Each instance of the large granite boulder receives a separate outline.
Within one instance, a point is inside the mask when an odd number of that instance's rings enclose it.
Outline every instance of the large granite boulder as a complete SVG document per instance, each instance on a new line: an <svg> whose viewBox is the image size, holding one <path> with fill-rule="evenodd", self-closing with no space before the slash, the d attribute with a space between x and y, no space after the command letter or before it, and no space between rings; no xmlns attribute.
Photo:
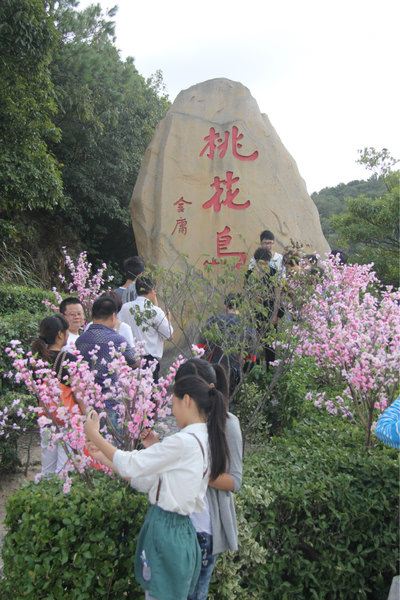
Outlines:
<svg viewBox="0 0 400 600"><path fill-rule="evenodd" d="M216 265L226 257L232 257L238 269L247 263L258 244L259 233L266 228L275 234L277 251L282 251L292 240L302 243L305 251L323 253L330 249L322 233L318 212L306 189L295 162L285 148L266 115L261 114L257 103L245 86L227 79L214 79L196 85L181 92L158 127L145 155L133 194L131 208L135 238L139 253L148 261L167 267L179 263L179 256L184 253L191 263Z"/></svg>

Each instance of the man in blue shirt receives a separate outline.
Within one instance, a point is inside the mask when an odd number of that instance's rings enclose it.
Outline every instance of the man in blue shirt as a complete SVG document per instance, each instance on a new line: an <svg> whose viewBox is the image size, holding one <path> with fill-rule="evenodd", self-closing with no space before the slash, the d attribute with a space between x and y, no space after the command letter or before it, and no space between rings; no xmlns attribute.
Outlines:
<svg viewBox="0 0 400 600"><path fill-rule="evenodd" d="M120 350L124 344L123 354L129 366L134 367L136 360L134 349L127 344L126 340L123 336L116 332L114 328L117 323L117 307L114 299L108 296L102 296L94 302L92 309L92 318L93 322L84 333L80 335L76 342L76 347L88 363L92 369L97 371L95 378L96 382L104 388L104 380L111 377L108 373L108 365L112 359L110 355L110 342L114 345L115 349ZM92 353L96 346L99 348L96 355L96 361L93 360Z"/></svg>
<svg viewBox="0 0 400 600"><path fill-rule="evenodd" d="M76 341L76 347L89 364L91 369L96 371L95 380L102 388L105 393L109 390L104 384L106 378L115 382L115 376L108 374L108 366L112 359L110 355L110 344L111 342L116 350L122 350L124 356L128 365L134 368L136 361L135 352L133 348L129 346L125 338L114 330L117 324L117 305L113 298L105 295L97 299L94 303L92 309L92 323L88 328ZM119 437L121 433L120 427L118 421L119 417L114 408L115 400L111 399L106 399L105 405L109 420L108 426L111 426L111 432L117 444L120 442ZM94 350L97 350L95 361L92 355Z"/></svg>

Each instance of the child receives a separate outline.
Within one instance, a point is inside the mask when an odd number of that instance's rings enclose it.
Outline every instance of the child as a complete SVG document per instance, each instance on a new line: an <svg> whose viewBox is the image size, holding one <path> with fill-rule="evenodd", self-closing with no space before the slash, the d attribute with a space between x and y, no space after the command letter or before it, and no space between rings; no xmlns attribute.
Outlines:
<svg viewBox="0 0 400 600"><path fill-rule="evenodd" d="M202 511L209 477L215 479L225 472L228 454L225 432L226 411L222 394L211 384L196 376L181 377L174 385L172 410L181 431L164 439L160 444L153 432L143 439L144 450L128 452L116 449L99 434L99 418L95 410L90 413L85 425L86 435L100 452L92 452L96 459L101 459L101 453L112 463L114 470L123 477L131 479L132 485L141 491L148 491L150 506L138 539L135 561L135 575L142 588L146 590L146 598L156 600L185 600L194 589L200 570L201 556L195 530L189 518L190 513ZM211 457L209 465L209 448Z"/></svg>
<svg viewBox="0 0 400 600"><path fill-rule="evenodd" d="M210 478L206 496L206 505L202 512L192 514L191 518L197 532L198 539L202 554L202 564L199 578L194 591L188 600L207 600L208 590L217 555L226 551L236 551L238 547L238 537L236 515L232 492L236 492L240 489L242 477L242 435L238 418L228 411L225 429L229 455L229 459L226 471L214 480ZM215 384L216 388L224 395L226 402L226 412L228 405L228 385L224 369L219 365L213 365L203 359L193 358L182 364L179 368L176 375L176 381L190 374L195 374L203 378L210 384Z"/></svg>

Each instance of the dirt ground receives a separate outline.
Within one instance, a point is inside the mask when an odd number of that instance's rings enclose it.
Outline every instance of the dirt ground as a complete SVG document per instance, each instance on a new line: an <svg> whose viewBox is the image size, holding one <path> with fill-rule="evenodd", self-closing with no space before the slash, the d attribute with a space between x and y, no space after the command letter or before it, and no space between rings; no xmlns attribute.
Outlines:
<svg viewBox="0 0 400 600"><path fill-rule="evenodd" d="M4 523L5 515L5 508L7 500L12 494L27 482L32 481L36 474L40 472L40 449L39 434L34 434L31 439L30 435L24 436L20 439L19 452L19 456L22 466L17 473L1 475L0 482L0 577L2 572L1 548L6 531ZM28 458L28 450L29 452L29 463L26 470Z"/></svg>

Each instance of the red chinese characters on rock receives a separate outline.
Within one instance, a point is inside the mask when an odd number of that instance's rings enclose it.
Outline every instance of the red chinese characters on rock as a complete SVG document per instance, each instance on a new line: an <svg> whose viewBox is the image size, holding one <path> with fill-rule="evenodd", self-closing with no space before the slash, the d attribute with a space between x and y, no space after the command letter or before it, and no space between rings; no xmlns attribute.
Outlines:
<svg viewBox="0 0 400 600"><path fill-rule="evenodd" d="M181 218L176 220L175 228L173 230L171 234L173 236L176 231L181 234L186 235L188 230L188 223L186 218Z"/></svg>
<svg viewBox="0 0 400 600"><path fill-rule="evenodd" d="M186 235L188 231L188 222L186 218L181 217L176 220L176 223L171 235L174 235L176 232L183 235ZM185 200L182 195L174 204L177 213L184 213L185 211L186 205L190 205L193 203Z"/></svg>
<svg viewBox="0 0 400 600"><path fill-rule="evenodd" d="M228 251L228 248L232 240L232 236L230 235L231 229L229 226L225 226L221 232L217 232L216 237L216 241L217 257L220 258L234 257L238 257L238 261L235 265L235 269L240 269L246 262L247 256L247 252L232 251ZM211 261L207 260L202 264L213 266L220 264L221 261L214 258Z"/></svg>
<svg viewBox="0 0 400 600"><path fill-rule="evenodd" d="M246 156L239 153L239 149L242 148L242 144L238 142L244 138L243 133L239 133L238 127L233 126L231 132L227 131L224 132L224 137L222 138L219 133L212 126L209 130L209 134L203 138L207 143L201 151L199 155L201 157L207 152L206 156L213 161L216 151L218 154L219 158L224 158L228 149L229 143L229 137L231 137L232 154L236 159L243 161L255 161L258 157L258 151L256 150L251 154Z"/></svg>
<svg viewBox="0 0 400 600"><path fill-rule="evenodd" d="M243 204L233 202L239 194L240 188L232 189L234 185L239 181L240 177L234 177L232 171L226 171L226 180L221 180L219 176L214 177L214 182L209 186L215 189L215 192L211 198L202 205L203 209L213 208L215 212L220 212L222 205L235 210L246 210L250 205L250 201L246 200ZM222 198L224 190L224 185L226 189L225 198Z"/></svg>
<svg viewBox="0 0 400 600"><path fill-rule="evenodd" d="M225 179L215 176L213 182L209 186L215 190L211 198L202 204L202 209L207 209L211 208L214 212L219 213L222 206L235 210L246 210L251 204L250 200L239 202L238 197L240 190L236 185L239 181L239 177L234 175L233 171L226 171ZM225 226L223 230L216 233L216 244L217 258L213 258L211 261L207 260L202 264L214 266L220 264L222 258L237 257L238 260L235 266L238 270L245 264L247 257L247 253L238 251L229 251L228 248L232 242L231 229L229 226ZM223 140L212 126L209 131L209 135L204 138L207 143L200 153L200 157L207 153L208 158L213 159L217 151L219 158L223 158L227 151L229 142L230 132L226 130ZM231 132L232 152L234 157L239 159L248 161L255 160L258 156L258 151L254 151L250 156L240 155L238 149L243 146L238 142L244 137L234 125Z"/></svg>
<svg viewBox="0 0 400 600"><path fill-rule="evenodd" d="M185 205L190 205L193 203L189 201L187 201L182 197L178 199L174 204L177 208L177 212L180 213L181 213L185 211Z"/></svg>

